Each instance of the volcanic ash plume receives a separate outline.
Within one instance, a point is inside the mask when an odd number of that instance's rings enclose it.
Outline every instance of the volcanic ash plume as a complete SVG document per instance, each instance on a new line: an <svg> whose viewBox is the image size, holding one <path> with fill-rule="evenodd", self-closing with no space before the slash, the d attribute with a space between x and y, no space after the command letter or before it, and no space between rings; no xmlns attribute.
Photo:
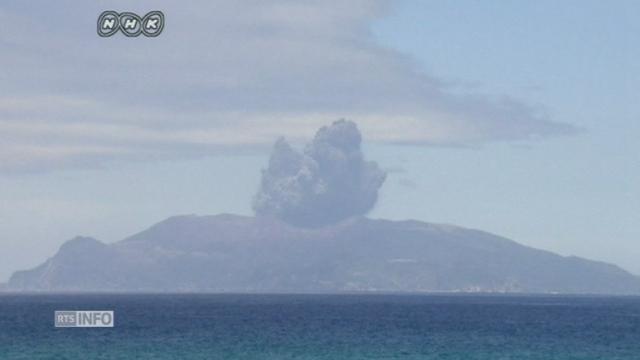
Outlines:
<svg viewBox="0 0 640 360"><path fill-rule="evenodd" d="M375 162L365 161L360 148L361 142L361 135L355 123L350 121L340 120L327 127L319 129L311 143L307 144L303 152L296 151L282 138L275 143L267 169L263 170L260 188L253 201L253 208L257 215L274 216L296 226L317 227L337 222L352 216L366 214L376 203L378 191L385 179L386 175Z"/></svg>

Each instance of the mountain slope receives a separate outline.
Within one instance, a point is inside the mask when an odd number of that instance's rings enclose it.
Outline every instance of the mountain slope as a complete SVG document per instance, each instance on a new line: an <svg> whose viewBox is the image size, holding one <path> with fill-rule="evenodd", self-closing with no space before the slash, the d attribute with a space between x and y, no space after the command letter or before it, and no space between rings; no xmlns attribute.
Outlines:
<svg viewBox="0 0 640 360"><path fill-rule="evenodd" d="M437 225L414 221L393 221L353 218L335 225L314 229L296 228L276 220L223 214L215 216L180 216L167 219L138 234L108 246L94 239L78 237L65 243L56 255L35 269L17 272L10 279L8 287L15 290L96 291L198 291L263 292L405 291L494 291L550 293L640 294L640 279L613 265L572 257L565 257L523 246L507 239L484 232L445 225Z"/></svg>

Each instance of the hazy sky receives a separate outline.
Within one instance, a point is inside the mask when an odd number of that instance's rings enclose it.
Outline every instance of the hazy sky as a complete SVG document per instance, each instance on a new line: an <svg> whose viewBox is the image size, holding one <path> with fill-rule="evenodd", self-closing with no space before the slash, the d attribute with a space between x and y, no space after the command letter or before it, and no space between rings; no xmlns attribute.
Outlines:
<svg viewBox="0 0 640 360"><path fill-rule="evenodd" d="M257 189L261 168L265 167L269 148L278 136L286 136L295 145L307 140L318 127L343 117L357 122L362 131L366 156L390 172L372 217L443 222L487 230L539 248L613 262L640 275L640 141L639 62L640 4L632 1L502 1L351 1L347 2L251 1L215 2L202 0L179 6L177 2L79 1L2 3L0 9L0 282L14 270L35 266L53 254L65 240L82 233L110 243L174 214L251 213L251 198ZM95 32L97 15L104 10L133 11L142 14L154 9L164 10L168 24L159 38L99 38Z"/></svg>

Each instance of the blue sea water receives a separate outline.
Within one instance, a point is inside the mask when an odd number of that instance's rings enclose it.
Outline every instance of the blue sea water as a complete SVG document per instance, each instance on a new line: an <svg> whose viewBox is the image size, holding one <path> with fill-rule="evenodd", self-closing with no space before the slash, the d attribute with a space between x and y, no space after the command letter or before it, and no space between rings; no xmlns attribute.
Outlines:
<svg viewBox="0 0 640 360"><path fill-rule="evenodd" d="M0 295L0 359L307 359L559 359L640 359L640 298L629 297L508 296L434 295L123 295L6 295ZM115 328L54 328L54 310L115 310Z"/></svg>

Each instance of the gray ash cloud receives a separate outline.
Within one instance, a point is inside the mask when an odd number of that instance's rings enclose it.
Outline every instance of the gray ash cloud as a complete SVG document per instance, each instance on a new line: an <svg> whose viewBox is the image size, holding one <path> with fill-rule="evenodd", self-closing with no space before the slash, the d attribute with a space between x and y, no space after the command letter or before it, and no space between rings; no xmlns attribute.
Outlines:
<svg viewBox="0 0 640 360"><path fill-rule="evenodd" d="M283 137L275 143L267 168L263 170L260 188L253 201L253 208L257 215L276 217L296 226L317 227L337 222L352 216L363 215L373 208L377 200L378 190L385 180L386 174L374 161L365 161L361 148L361 135L355 123L350 121L340 120L318 130L314 138L305 148L303 152L293 149Z"/></svg>

